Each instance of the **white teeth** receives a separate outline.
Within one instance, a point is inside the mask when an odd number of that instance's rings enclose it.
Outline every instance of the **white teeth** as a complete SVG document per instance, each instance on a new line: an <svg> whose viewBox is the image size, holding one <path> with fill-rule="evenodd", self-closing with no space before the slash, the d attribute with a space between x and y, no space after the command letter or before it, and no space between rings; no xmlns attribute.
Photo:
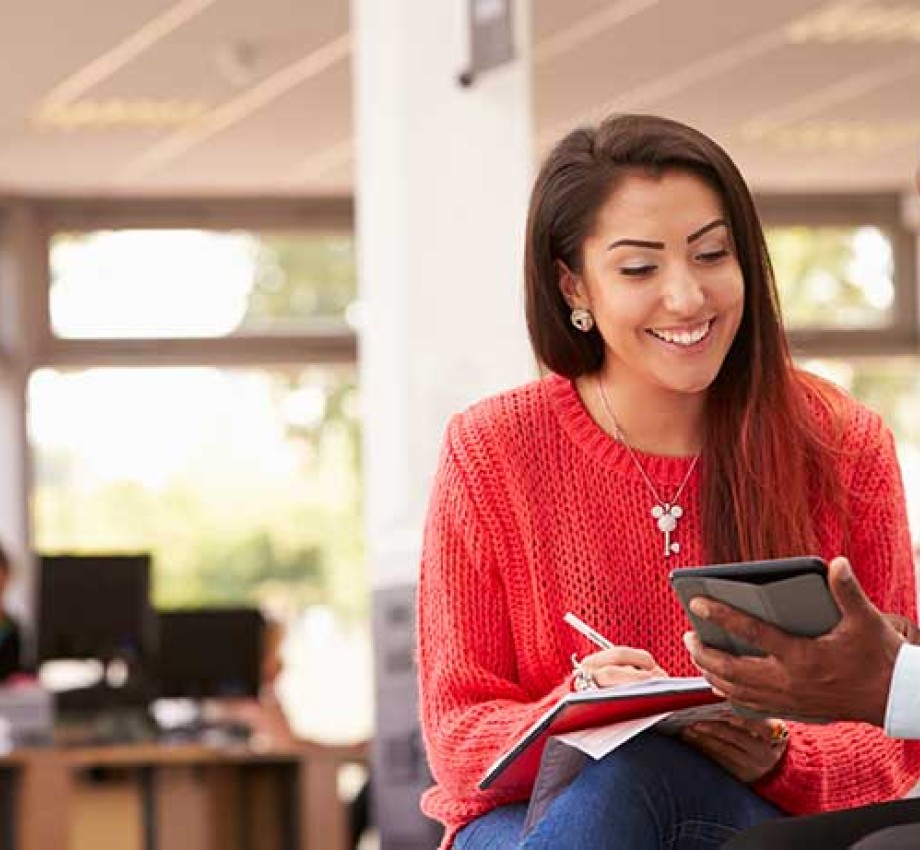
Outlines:
<svg viewBox="0 0 920 850"><path fill-rule="evenodd" d="M651 333L658 338L664 341L687 346L695 344L702 340L708 333L711 327L712 322L710 321L692 330L678 331L656 330L652 329Z"/></svg>

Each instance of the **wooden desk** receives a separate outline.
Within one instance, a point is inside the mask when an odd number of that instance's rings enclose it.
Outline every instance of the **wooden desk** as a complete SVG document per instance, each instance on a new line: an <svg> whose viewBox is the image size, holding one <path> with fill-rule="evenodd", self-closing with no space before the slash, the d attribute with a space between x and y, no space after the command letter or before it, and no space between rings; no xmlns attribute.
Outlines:
<svg viewBox="0 0 920 850"><path fill-rule="evenodd" d="M0 824L0 850L178 850L346 850L348 821L337 788L339 766L350 761L362 761L367 757L364 746L335 747L306 743L293 747L260 751L244 747L215 748L198 745L134 745L94 748L20 750L0 759L0 767L11 781L13 826Z"/></svg>

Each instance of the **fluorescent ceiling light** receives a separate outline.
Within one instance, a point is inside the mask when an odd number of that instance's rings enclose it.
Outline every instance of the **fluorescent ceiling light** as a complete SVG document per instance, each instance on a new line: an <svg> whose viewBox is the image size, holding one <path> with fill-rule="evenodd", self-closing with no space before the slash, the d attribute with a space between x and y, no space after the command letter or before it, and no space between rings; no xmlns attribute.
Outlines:
<svg viewBox="0 0 920 850"><path fill-rule="evenodd" d="M41 112L34 117L33 124L40 129L69 131L83 129L101 130L125 128L160 129L184 126L197 120L208 111L208 105L202 102L190 102L175 100L163 100L143 99L132 100L111 98L102 101L82 100L69 104L63 104Z"/></svg>
<svg viewBox="0 0 920 850"><path fill-rule="evenodd" d="M853 43L857 44L907 42L920 42L920 9L910 6L881 7L871 5L855 8L848 4L837 4L830 8L807 17L790 25L787 31L788 40L793 43Z"/></svg>
<svg viewBox="0 0 920 850"><path fill-rule="evenodd" d="M746 141L754 142L774 149L821 152L874 152L915 142L920 135L920 120L870 123L861 121L811 121L795 125L777 127L753 122L742 128L741 135Z"/></svg>

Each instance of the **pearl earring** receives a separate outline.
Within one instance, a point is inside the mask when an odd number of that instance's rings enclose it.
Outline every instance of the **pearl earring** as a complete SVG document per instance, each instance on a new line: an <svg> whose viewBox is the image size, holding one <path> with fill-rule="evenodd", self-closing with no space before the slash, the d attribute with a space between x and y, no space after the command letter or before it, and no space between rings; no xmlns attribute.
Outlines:
<svg viewBox="0 0 920 850"><path fill-rule="evenodd" d="M594 319L590 311L585 308L577 307L572 309L570 319L573 326L583 333L589 332L594 326Z"/></svg>

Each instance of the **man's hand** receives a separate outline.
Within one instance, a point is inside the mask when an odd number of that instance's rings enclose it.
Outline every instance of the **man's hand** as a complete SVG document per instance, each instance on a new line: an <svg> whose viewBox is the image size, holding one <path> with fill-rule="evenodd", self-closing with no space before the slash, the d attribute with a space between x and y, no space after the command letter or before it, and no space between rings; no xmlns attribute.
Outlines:
<svg viewBox="0 0 920 850"><path fill-rule="evenodd" d="M734 704L763 711L771 716L866 721L882 727L894 664L904 638L866 597L845 558L836 558L829 566L829 585L843 618L833 630L817 638L797 638L714 600L697 596L690 605L696 615L710 620L748 643L765 651L765 657L735 656L704 646L695 633L686 633L684 640L695 662L712 686Z"/></svg>

